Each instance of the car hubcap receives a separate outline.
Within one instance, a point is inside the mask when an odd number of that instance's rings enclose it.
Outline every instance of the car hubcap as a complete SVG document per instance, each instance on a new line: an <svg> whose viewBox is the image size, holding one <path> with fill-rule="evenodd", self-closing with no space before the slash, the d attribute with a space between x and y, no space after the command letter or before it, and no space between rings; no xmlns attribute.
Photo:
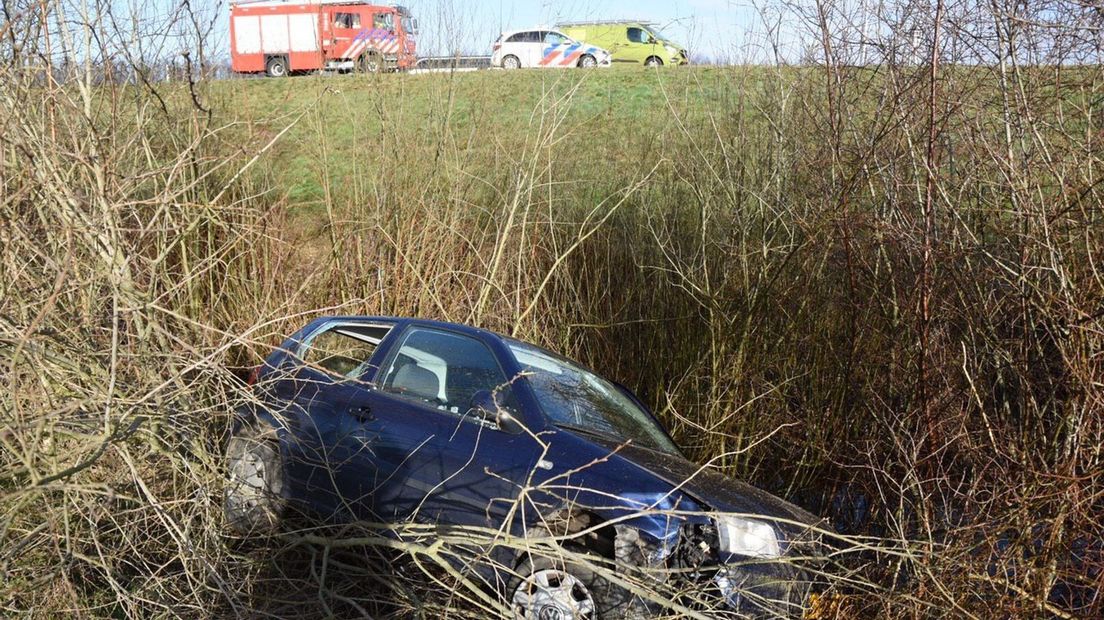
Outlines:
<svg viewBox="0 0 1104 620"><path fill-rule="evenodd" d="M590 620L594 618L595 604L590 592L580 580L565 571L556 569L544 569L534 573L519 585L513 596L513 603L517 618L528 620Z"/></svg>
<svg viewBox="0 0 1104 620"><path fill-rule="evenodd" d="M259 526L266 526L272 524L275 513L271 485L264 452L266 446L254 444L246 447L229 462L229 482L226 494L226 516L236 528L244 532Z"/></svg>

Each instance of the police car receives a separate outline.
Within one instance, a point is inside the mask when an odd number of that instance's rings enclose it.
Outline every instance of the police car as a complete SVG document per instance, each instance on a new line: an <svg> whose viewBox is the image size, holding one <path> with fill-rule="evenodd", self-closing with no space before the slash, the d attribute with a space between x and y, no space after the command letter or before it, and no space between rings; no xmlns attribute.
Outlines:
<svg viewBox="0 0 1104 620"><path fill-rule="evenodd" d="M492 55L492 66L507 69L516 69L524 67L543 67L554 68L577 67L608 67L611 63L611 56L608 50L574 40L558 31L550 29L530 29L503 33L494 44Z"/></svg>

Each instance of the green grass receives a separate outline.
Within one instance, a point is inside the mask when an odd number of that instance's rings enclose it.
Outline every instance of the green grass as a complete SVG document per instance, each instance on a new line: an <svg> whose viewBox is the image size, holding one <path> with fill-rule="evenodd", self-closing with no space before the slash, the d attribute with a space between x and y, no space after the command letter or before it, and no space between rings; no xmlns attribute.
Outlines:
<svg viewBox="0 0 1104 620"><path fill-rule="evenodd" d="M459 74L302 76L286 79L236 80L212 84L212 97L225 102L224 115L248 123L261 138L294 124L264 163L285 193L292 212L315 217L325 199L327 183L333 199L356 199L354 190L375 176L392 174L398 168L429 165L483 175L482 166L519 158L554 121L560 123L554 145L558 161L568 161L583 179L608 176L612 167L618 171L651 169L661 157L677 158L682 130L679 123L692 127L736 112L730 83L738 77L735 70L704 68L652 71L641 68L615 68L595 71L483 71Z"/></svg>

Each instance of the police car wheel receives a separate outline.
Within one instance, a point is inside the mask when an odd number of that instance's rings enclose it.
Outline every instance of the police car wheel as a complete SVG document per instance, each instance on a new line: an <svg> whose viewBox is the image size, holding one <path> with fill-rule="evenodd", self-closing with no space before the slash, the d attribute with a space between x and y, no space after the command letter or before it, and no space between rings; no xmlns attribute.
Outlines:
<svg viewBox="0 0 1104 620"><path fill-rule="evenodd" d="M502 60L502 65L504 69L516 69L520 68L520 61L517 57L512 55L508 55Z"/></svg>
<svg viewBox="0 0 1104 620"><path fill-rule="evenodd" d="M595 57L589 54L586 54L580 59L579 64L580 67L587 68L595 67L597 64Z"/></svg>

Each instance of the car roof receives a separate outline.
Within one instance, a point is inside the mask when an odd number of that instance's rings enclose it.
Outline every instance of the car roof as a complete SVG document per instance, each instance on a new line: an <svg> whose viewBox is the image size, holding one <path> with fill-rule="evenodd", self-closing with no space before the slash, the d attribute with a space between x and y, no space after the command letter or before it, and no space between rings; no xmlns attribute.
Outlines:
<svg viewBox="0 0 1104 620"><path fill-rule="evenodd" d="M506 31L504 31L499 35L503 38L508 37L521 32L541 31L546 32L556 32L563 35L563 33L559 29L559 27L545 26L537 26L539 27L524 28Z"/></svg>
<svg viewBox="0 0 1104 620"><path fill-rule="evenodd" d="M413 317L406 317L375 315L330 315L315 318L310 324L315 325L326 322L340 322L344 321L357 322L380 322L393 323L397 326L403 326L414 324L440 327L471 335L486 335L501 339L506 338L504 335L485 329L464 324Z"/></svg>

